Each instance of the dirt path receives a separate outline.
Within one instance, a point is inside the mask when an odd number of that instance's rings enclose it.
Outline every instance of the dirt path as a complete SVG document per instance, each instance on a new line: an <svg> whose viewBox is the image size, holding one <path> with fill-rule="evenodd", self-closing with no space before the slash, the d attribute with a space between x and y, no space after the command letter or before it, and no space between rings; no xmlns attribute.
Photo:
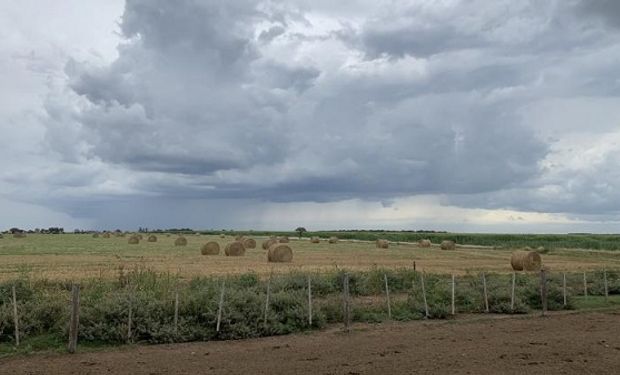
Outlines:
<svg viewBox="0 0 620 375"><path fill-rule="evenodd" d="M501 319L488 319L459 322L426 322L390 323L373 326L359 324L348 336L335 329L316 333L231 342L217 342L135 347L110 351L72 355L37 355L0 361L0 374L281 374L525 374L617 374L620 370L620 311L606 313L566 314L543 318L537 317Z"/></svg>

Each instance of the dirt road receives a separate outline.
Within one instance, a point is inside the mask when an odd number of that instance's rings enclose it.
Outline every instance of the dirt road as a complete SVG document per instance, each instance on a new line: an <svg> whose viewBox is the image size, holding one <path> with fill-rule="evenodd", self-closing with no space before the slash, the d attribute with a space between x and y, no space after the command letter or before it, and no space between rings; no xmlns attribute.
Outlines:
<svg viewBox="0 0 620 375"><path fill-rule="evenodd" d="M133 347L101 352L70 355L37 355L0 361L0 374L259 374L526 374L620 374L620 310L615 312L554 315L546 318L536 317L500 319L477 319L472 321L391 323L376 325L357 325L351 334L345 334L336 329L306 334L231 342L217 342Z"/></svg>

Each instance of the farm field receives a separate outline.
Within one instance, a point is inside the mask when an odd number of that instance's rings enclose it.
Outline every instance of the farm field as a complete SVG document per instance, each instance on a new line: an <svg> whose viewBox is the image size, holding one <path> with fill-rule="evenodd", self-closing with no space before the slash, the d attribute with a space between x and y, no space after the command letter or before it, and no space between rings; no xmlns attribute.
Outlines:
<svg viewBox="0 0 620 375"><path fill-rule="evenodd" d="M357 324L351 333L345 335L337 328L312 333L238 341L196 343L150 346L136 346L79 353L75 355L44 354L0 360L0 368L8 374L145 374L336 374L395 374L406 373L435 374L548 374L552 373L573 374L613 374L620 366L620 340L617 334L619 311L571 314L558 313L545 318L535 317L520 318L492 317L446 322L396 322L377 325Z"/></svg>
<svg viewBox="0 0 620 375"><path fill-rule="evenodd" d="M295 257L292 263L280 264L268 263L265 252L259 244L267 237L253 237L258 241L257 248L248 250L244 257L225 257L222 250L218 256L202 256L199 248L208 241L217 241L222 247L234 239L230 236L224 239L214 235L187 235L188 246L174 246L175 236L158 235L158 242L150 243L145 240L136 245L127 244L127 237L97 238L84 234L44 235L32 234L23 239L6 236L0 240L0 280L7 280L26 275L32 279L63 280L78 280L86 278L103 278L108 279L117 277L119 268L128 269L139 267L189 278L198 276L239 274L253 272L264 275L272 272L283 273L294 271L332 271L336 268L354 270L367 270L375 267L388 268L412 268L415 261L417 270L436 273L452 273L461 274L480 271L502 273L511 271L509 260L512 248L494 248L469 245L459 247L453 251L439 249L436 244L430 249L419 248L416 243L392 243L389 249L377 249L374 243L355 240L341 241L336 244L329 244L324 239L318 244L313 244L305 238L301 240L290 238ZM551 249L542 255L545 267L553 271L589 271L620 268L620 251L568 249Z"/></svg>

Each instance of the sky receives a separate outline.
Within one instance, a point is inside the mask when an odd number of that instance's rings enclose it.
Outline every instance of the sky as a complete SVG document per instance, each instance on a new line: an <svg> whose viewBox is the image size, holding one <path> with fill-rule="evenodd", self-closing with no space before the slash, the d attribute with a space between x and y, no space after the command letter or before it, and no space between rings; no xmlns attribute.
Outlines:
<svg viewBox="0 0 620 375"><path fill-rule="evenodd" d="M61 226L67 229L163 228L291 230L300 225L310 229L389 229L519 233L620 232L620 2L613 0L344 0L340 1L308 0L57 0L4 0L0 8L0 229Z"/></svg>

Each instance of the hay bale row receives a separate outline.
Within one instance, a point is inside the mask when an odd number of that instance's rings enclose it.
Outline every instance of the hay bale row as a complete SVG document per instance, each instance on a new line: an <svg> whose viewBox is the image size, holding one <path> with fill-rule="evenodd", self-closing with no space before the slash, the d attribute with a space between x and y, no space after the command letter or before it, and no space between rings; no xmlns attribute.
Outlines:
<svg viewBox="0 0 620 375"><path fill-rule="evenodd" d="M418 247L425 248L430 248L432 246L432 242L430 240L426 239L423 239L418 241Z"/></svg>
<svg viewBox="0 0 620 375"><path fill-rule="evenodd" d="M292 262L293 254L292 249L288 245L280 243L276 243L269 247L268 254L267 253L268 262L276 262L285 263Z"/></svg>
<svg viewBox="0 0 620 375"><path fill-rule="evenodd" d="M377 239L376 242L376 247L378 248L385 249L389 248L389 241L384 239Z"/></svg>
<svg viewBox="0 0 620 375"><path fill-rule="evenodd" d="M278 239L274 237L272 237L267 240L263 241L262 246L262 247L264 250L268 250L272 245L278 243Z"/></svg>
<svg viewBox="0 0 620 375"><path fill-rule="evenodd" d="M542 264L542 260L540 254L534 251L517 251L512 253L510 261L513 270L518 271L535 271L540 270Z"/></svg>
<svg viewBox="0 0 620 375"><path fill-rule="evenodd" d="M440 247L443 250L455 250L456 248L456 244L454 241L450 240L445 240L441 242Z"/></svg>
<svg viewBox="0 0 620 375"><path fill-rule="evenodd" d="M255 249L257 245L255 240L251 238L244 238L242 242L245 248L248 249Z"/></svg>
<svg viewBox="0 0 620 375"><path fill-rule="evenodd" d="M245 248L242 242L238 241L234 241L234 242L227 244L224 251L226 256L241 256L245 255Z"/></svg>
<svg viewBox="0 0 620 375"><path fill-rule="evenodd" d="M179 236L175 241L175 246L186 246L188 242L186 238L182 236Z"/></svg>
<svg viewBox="0 0 620 375"><path fill-rule="evenodd" d="M204 255L219 255L220 251L220 247L218 243L213 241L211 241L202 246L201 250L201 254Z"/></svg>

